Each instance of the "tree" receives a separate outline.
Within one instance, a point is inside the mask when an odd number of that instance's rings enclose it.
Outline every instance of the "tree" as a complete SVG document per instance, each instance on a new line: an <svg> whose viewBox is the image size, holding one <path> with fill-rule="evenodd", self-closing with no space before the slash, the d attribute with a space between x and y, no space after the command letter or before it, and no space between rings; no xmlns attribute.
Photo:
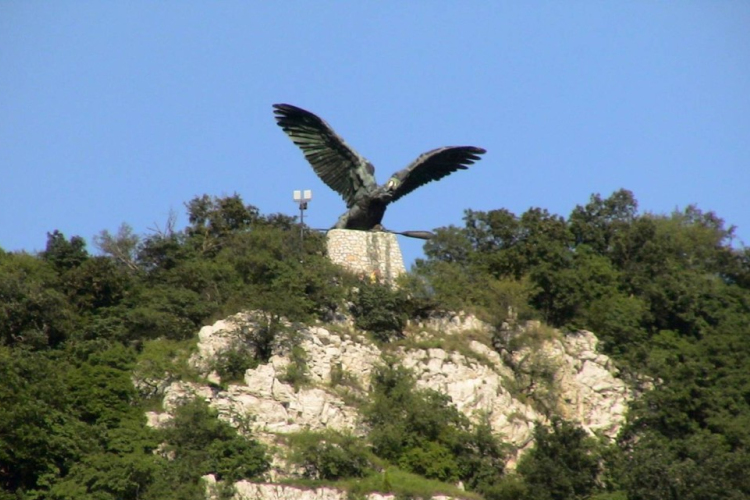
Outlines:
<svg viewBox="0 0 750 500"><path fill-rule="evenodd" d="M270 464L265 454L265 447L251 439L239 436L234 428L218 419L215 411L210 409L204 401L197 399L187 402L177 409L173 419L163 432L163 436L168 446L166 451L174 455L174 466L178 476L183 481L197 484L203 474L215 473L219 479L234 481L258 477L268 469Z"/></svg>
<svg viewBox="0 0 750 500"><path fill-rule="evenodd" d="M537 423L534 432L534 447L521 457L517 468L528 488L528 500L564 500L588 498L590 494L596 490L597 477L601 470L599 462L600 458L595 441L581 428L556 417L552 419L550 428Z"/></svg>
<svg viewBox="0 0 750 500"><path fill-rule="evenodd" d="M136 235L130 225L123 223L119 228L116 235L112 235L109 231L104 230L94 237L94 243L99 250L113 259L120 265L132 272L138 271L139 267L137 263L137 251L140 241L140 237Z"/></svg>
<svg viewBox="0 0 750 500"><path fill-rule="evenodd" d="M488 488L502 475L505 450L488 431L486 424L473 429L468 419L451 404L450 398L436 391L416 389L413 375L403 367L391 364L376 369L373 373L369 401L363 411L364 419L371 427L370 438L375 454L408 471L430 478L448 482L463 481L475 489Z"/></svg>
<svg viewBox="0 0 750 500"><path fill-rule="evenodd" d="M84 239L78 236L73 236L70 240L66 240L64 234L57 230L52 233L47 233L47 242L45 251L41 252L41 257L49 262L59 270L67 270L81 265L89 256L85 248L86 244Z"/></svg>
<svg viewBox="0 0 750 500"><path fill-rule="evenodd" d="M635 219L637 215L637 203L632 192L621 188L606 199L602 199L599 194L592 195L588 204L584 206L578 205L572 212L569 218L571 231L574 236L576 246L585 245L601 255L611 255L617 241Z"/></svg>
<svg viewBox="0 0 750 500"><path fill-rule="evenodd" d="M46 261L21 252L21 254L0 254L0 332L0 343L6 345L24 345L35 348L58 345L71 333L74 323L74 314L64 294L58 291L59 279L52 265Z"/></svg>
<svg viewBox="0 0 750 500"><path fill-rule="evenodd" d="M194 198L186 204L190 225L186 230L187 236L195 242L201 253L208 254L215 252L221 247L224 238L234 232L250 228L259 219L259 213L257 208L250 205L244 205L240 196L236 194L230 197L210 197L206 195Z"/></svg>

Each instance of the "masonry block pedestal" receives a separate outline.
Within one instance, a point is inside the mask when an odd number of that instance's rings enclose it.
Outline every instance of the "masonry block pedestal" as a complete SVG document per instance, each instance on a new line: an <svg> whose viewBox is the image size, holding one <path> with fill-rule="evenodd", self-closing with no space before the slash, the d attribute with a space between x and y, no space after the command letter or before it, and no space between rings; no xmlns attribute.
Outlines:
<svg viewBox="0 0 750 500"><path fill-rule="evenodd" d="M328 255L331 261L361 276L388 282L392 282L401 274L405 272L402 254L395 234L376 231L367 231L332 229L327 232L327 245Z"/></svg>

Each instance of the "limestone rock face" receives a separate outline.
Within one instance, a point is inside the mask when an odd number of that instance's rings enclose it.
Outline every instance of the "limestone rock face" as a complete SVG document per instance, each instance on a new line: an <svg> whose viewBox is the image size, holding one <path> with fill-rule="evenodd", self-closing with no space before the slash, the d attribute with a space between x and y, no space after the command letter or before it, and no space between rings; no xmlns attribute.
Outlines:
<svg viewBox="0 0 750 500"><path fill-rule="evenodd" d="M234 483L234 500L347 500L348 496L345 492L332 488L323 487L311 489L301 488L287 485L275 484L253 483L244 480ZM207 499L212 500L217 500L221 497L216 493L216 479L212 474L203 477L207 492ZM396 496L392 494L371 493L362 497L368 500L395 500ZM453 497L442 495L435 495L431 500L452 500Z"/></svg>
<svg viewBox="0 0 750 500"><path fill-rule="evenodd" d="M531 446L534 426L555 414L578 423L586 430L613 438L621 427L632 395L609 358L597 352L598 341L593 333L585 331L567 335L556 332L537 342L509 350L497 345L490 347L491 329L472 315L457 314L430 320L411 328L409 336L413 339L389 354L415 374L418 387L432 389L448 395L457 408L474 421L485 418L493 430L520 453ZM198 349L190 361L215 383L172 382L164 391L164 413L148 413L149 425L160 426L170 419L169 414L183 399L199 396L219 411L219 417L240 428L249 426L256 438L274 444L276 435L308 430L334 429L364 435L366 430L354 404L365 397L373 369L383 362L381 349L348 325L296 327L295 343L305 351L308 382L296 388L284 380L291 362L288 348L278 345L268 363L246 371L243 383L220 386L217 374L210 372L213 358L242 338L241 333L263 325L262 314L243 313L200 329ZM239 482L236 498L325 500L343 498L340 492L330 489L302 490L286 486ZM541 385L524 377L533 362L550 371L545 393L538 392ZM517 455L510 458L509 467L514 466ZM514 335L524 334L521 327ZM527 329L539 327L532 323Z"/></svg>
<svg viewBox="0 0 750 500"><path fill-rule="evenodd" d="M529 442L535 421L544 418L531 407L513 398L503 385L503 369L476 360L459 353L434 348L426 350L407 350L402 352L402 364L415 372L418 387L432 389L450 396L457 409L475 421L485 415L493 430L502 435L504 440L518 447L523 447ZM474 347L484 354L483 350L475 345Z"/></svg>
<svg viewBox="0 0 750 500"><path fill-rule="evenodd" d="M250 415L255 419L252 425L253 431L257 433L288 433L306 430L322 430L327 428L337 430L354 430L357 426L357 415L354 409L346 406L340 398L322 389L314 387L304 387L295 391L294 387L279 380L278 364L274 365L273 362L246 372L245 379L246 385L230 385L226 391L219 392L211 403L223 415Z"/></svg>
<svg viewBox="0 0 750 500"><path fill-rule="evenodd" d="M324 384L330 384L334 373L351 375L356 379L361 387L366 389L369 385L371 371L381 360L381 351L376 346L362 338L354 339L349 335L344 336L332 333L322 327L311 327L306 333L302 345L307 354L309 375L313 381Z"/></svg>
<svg viewBox="0 0 750 500"><path fill-rule="evenodd" d="M610 438L615 437L624 421L628 403L632 398L631 391L622 380L616 377L618 372L608 357L597 353L598 340L592 332L580 331L575 334L568 335L561 341L550 342L544 346L551 359L560 359L560 368L557 373L558 381L561 391L561 404L563 417L578 422L586 429L602 433Z"/></svg>
<svg viewBox="0 0 750 500"><path fill-rule="evenodd" d="M312 489L306 489L290 486L274 484L267 484L251 483L247 481L240 481L234 484L235 488L234 500L347 500L347 494L339 490L324 487ZM372 493L363 497L368 500L395 500L395 495L389 494ZM432 497L432 500L450 500L454 497L440 495Z"/></svg>

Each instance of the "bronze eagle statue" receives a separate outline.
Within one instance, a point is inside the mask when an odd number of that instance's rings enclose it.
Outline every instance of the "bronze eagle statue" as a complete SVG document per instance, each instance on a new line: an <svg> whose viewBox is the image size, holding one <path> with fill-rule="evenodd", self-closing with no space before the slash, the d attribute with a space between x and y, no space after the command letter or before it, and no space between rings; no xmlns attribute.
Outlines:
<svg viewBox="0 0 750 500"><path fill-rule="evenodd" d="M453 146L434 149L421 155L405 168L393 174L385 184L379 186L375 181L373 165L353 149L323 120L311 112L289 104L274 104L273 108L277 123L299 148L323 182L343 197L348 210L340 216L333 229L373 230L382 228L381 222L388 205L426 183L438 180L458 170L466 169L480 158L486 151L481 148L470 146Z"/></svg>

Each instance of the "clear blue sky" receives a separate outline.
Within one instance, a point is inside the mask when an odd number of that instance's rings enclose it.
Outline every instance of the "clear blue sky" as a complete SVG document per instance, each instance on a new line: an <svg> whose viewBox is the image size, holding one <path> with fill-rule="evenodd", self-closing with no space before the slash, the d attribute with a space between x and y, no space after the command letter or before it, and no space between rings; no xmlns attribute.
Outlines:
<svg viewBox="0 0 750 500"><path fill-rule="evenodd" d="M376 167L380 183L428 149L445 145L476 145L489 151L473 168L426 186L390 206L383 223L393 230L426 229L461 223L464 209L486 210L504 207L518 214L535 206L566 216L594 192L605 196L622 187L634 191L642 212L666 213L693 203L737 226L739 238L750 245L750 1L658 2L525 2L433 1L393 2L176 2L30 2L0 1L0 247L6 250L43 250L48 230L90 239L104 228L114 232L125 221L141 234L166 221L171 209L178 214L178 229L186 225L184 203L197 195L238 195L264 212L298 213L291 199L293 189L313 189L314 198L305 217L312 227L329 227L344 210L344 202L315 176L303 156L274 123L271 104L289 102L319 114ZM400 239L407 262L421 255L421 241Z"/></svg>

